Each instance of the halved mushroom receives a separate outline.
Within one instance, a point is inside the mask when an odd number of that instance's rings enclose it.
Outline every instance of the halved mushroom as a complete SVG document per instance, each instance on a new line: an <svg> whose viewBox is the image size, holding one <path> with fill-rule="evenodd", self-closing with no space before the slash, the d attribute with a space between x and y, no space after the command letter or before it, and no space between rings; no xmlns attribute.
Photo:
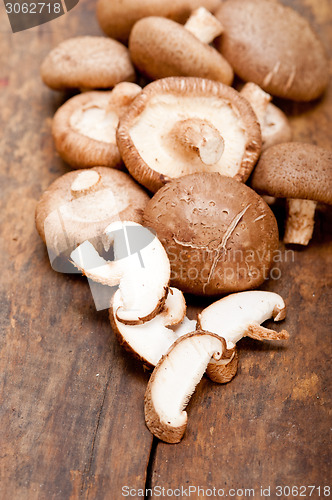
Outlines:
<svg viewBox="0 0 332 500"><path fill-rule="evenodd" d="M238 341L245 336L253 338L257 340L281 340L288 339L289 335L285 329L279 332L262 327L261 324L268 319L273 317L274 321L280 321L284 319L286 315L286 306L282 297L275 293L262 291L248 291L246 292L236 293L223 298L213 303L202 311L198 316L197 329L203 329L217 334L225 339L228 349L234 349L234 355L229 361L221 360L212 360L208 367L207 374L211 380L220 383L229 382L237 372L238 358L235 346Z"/></svg>
<svg viewBox="0 0 332 500"><path fill-rule="evenodd" d="M191 16L184 26L171 20L160 17L147 17L137 22L130 33L129 48L133 63L141 72L151 79L155 79L173 76L193 76L207 78L231 85L234 75L231 66L216 49L209 45L212 40L222 33L222 27L219 21L208 11L200 6Z"/></svg>
<svg viewBox="0 0 332 500"><path fill-rule="evenodd" d="M277 223L272 211L257 193L244 184L216 173L204 173L200 172L173 180L157 192L149 202L144 212L144 224L154 229L167 252L171 263L171 283L185 292L201 295L217 295L255 288L268 278L274 255L279 244Z"/></svg>
<svg viewBox="0 0 332 500"><path fill-rule="evenodd" d="M218 47L223 55L232 66L235 72L242 80L256 83L267 92L275 96L300 101L309 101L315 99L321 95L327 87L329 66L327 57L321 42L310 26L307 20L294 10L277 1L255 0L225 0L215 14L225 29L218 42Z"/></svg>
<svg viewBox="0 0 332 500"><path fill-rule="evenodd" d="M332 204L332 152L312 144L294 142L281 144L271 147L263 153L251 179L251 186L260 193L279 198L288 198L288 211L284 239L285 244L294 244L307 245L312 237L314 225L314 215L317 202Z"/></svg>
<svg viewBox="0 0 332 500"><path fill-rule="evenodd" d="M212 357L216 360L227 359L228 354L223 339L212 333L204 331L196 331L179 338L172 346L166 355L161 358L154 370L149 380L145 396L145 418L147 427L158 438L169 443L176 443L181 440L186 429L187 423L187 414L184 410L197 385L201 379Z"/></svg>
<svg viewBox="0 0 332 500"><path fill-rule="evenodd" d="M99 24L105 33L112 38L115 38L125 43L127 42L132 28L136 22L143 18L150 16L161 16L181 23L185 22L192 11L201 6L213 12L220 6L220 0L174 0L170 2L163 0L140 0L138 3L137 0L98 0L97 7L97 16Z"/></svg>
<svg viewBox="0 0 332 500"><path fill-rule="evenodd" d="M186 312L186 304L182 292L175 288L170 288L162 311L152 319L142 324L134 325L128 325L118 320L117 315L118 309L123 306L123 302L120 290L116 292L113 298L110 310L110 320L112 328L122 346L128 351L143 362L146 367L150 368L154 367L162 356L168 351L171 346L179 337L188 333L195 329L196 320L190 320L185 316Z"/></svg>
<svg viewBox="0 0 332 500"><path fill-rule="evenodd" d="M149 198L142 188L134 182L132 178L123 172L105 167L95 167L88 170L78 170L67 173L55 180L43 194L36 208L36 226L42 240L46 243L51 262L58 256L63 255L69 257L70 252L78 245L87 240L97 241L104 231L106 226L113 221L129 219L141 223L143 210Z"/></svg>
<svg viewBox="0 0 332 500"><path fill-rule="evenodd" d="M291 141L292 137L292 131L287 116L276 106L270 102L272 97L261 89L259 86L252 82L246 83L239 93L249 101L256 115L261 127L262 139L262 152L273 145Z"/></svg>
<svg viewBox="0 0 332 500"><path fill-rule="evenodd" d="M62 42L49 53L43 62L41 68L41 75L44 83L54 90L61 90L69 88L96 89L112 88L121 81L135 81L135 71L131 62L128 49L123 45L115 40L98 36L81 36L68 39Z"/></svg>
<svg viewBox="0 0 332 500"><path fill-rule="evenodd" d="M148 229L131 221L122 222L118 221L109 225L105 231L110 240L114 241L114 249L115 263L96 258L96 251L92 246L81 245L71 253L71 258L76 266L89 278L97 282L112 286L119 284L121 303L116 309L115 313L117 321L130 325L145 323L157 315L163 308L167 295L170 276L170 265L166 252L156 236Z"/></svg>
<svg viewBox="0 0 332 500"><path fill-rule="evenodd" d="M127 113L120 120L117 135L118 148L129 171L137 180L151 191L155 192L171 179L195 172L217 172L244 181L248 178L258 158L261 148L261 135L256 116L247 100L233 89L219 82L197 78L183 77L170 77L152 83L145 87L128 109Z"/></svg>
<svg viewBox="0 0 332 500"><path fill-rule="evenodd" d="M56 148L60 156L70 165L75 168L86 168L98 165L108 167L122 168L123 164L116 142L116 129L120 118L134 98L141 92L141 87L133 83L121 82L115 86L112 91L87 92L74 96L63 104L54 115L52 126L52 133Z"/></svg>

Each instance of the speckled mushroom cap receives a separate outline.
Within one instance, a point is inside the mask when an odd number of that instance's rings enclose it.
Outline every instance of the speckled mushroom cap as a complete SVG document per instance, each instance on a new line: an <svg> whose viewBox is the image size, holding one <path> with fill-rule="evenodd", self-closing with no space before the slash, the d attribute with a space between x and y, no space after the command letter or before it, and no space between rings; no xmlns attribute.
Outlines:
<svg viewBox="0 0 332 500"><path fill-rule="evenodd" d="M117 132L117 143L122 157L129 171L136 180L153 192L157 190L173 178L200 171L214 171L245 181L249 176L258 158L261 148L261 135L256 116L247 100L239 95L237 91L219 82L204 79L185 77L171 77L157 81L147 85L127 110L125 115L121 118ZM224 146L222 154L216 162L211 164L204 164L197 152L198 148L191 148L190 142L193 138L194 132L197 132L197 142L202 137L203 146L210 143L204 137L212 136L211 143L220 136ZM190 123L196 126L197 122L204 122L205 127L201 135L200 126L198 131L190 130Z"/></svg>
<svg viewBox="0 0 332 500"><path fill-rule="evenodd" d="M56 255L67 254L78 245L87 240L99 237L110 223L117 220L129 220L140 223L142 222L142 213L149 199L148 194L125 173L117 170L104 167L95 167L88 170L78 170L69 172L55 180L43 194L36 207L36 227L42 239Z"/></svg>
<svg viewBox="0 0 332 500"><path fill-rule="evenodd" d="M86 168L98 165L108 167L121 168L123 164L116 142L116 129L121 115L127 108L132 96L127 95L131 92L139 93L142 89L134 83L122 82L116 86L113 91L97 91L87 92L74 96L63 104L55 113L52 124L52 132L56 148L60 156L70 165L74 168ZM126 95L120 94L126 92Z"/></svg>
<svg viewBox="0 0 332 500"><path fill-rule="evenodd" d="M152 79L164 78L171 76L194 76L219 81L227 85L231 85L234 76L232 68L219 52L208 44L201 41L189 31L179 23L160 17L147 17L137 22L130 33L129 48L132 60L136 67L144 74Z"/></svg>
<svg viewBox="0 0 332 500"><path fill-rule="evenodd" d="M60 90L68 88L100 89L113 87L118 83L122 81L135 81L135 71L131 62L128 49L120 43L114 40L105 37L93 36L83 36L68 39L61 43L48 54L42 64L41 69L41 75L44 83L54 90Z"/></svg>
<svg viewBox="0 0 332 500"><path fill-rule="evenodd" d="M251 184L252 188L261 193L280 198L285 198L306 199L325 203L332 204L332 152L312 144L292 142L273 146L265 151L262 155L255 169L251 178Z"/></svg>
<svg viewBox="0 0 332 500"><path fill-rule="evenodd" d="M218 8L220 4L220 0L172 0L171 2L164 0L98 0L97 7L97 16L100 26L107 35L126 43L133 25L142 18L155 15L172 19L179 22L185 22L193 10L201 6L205 7L212 12Z"/></svg>
<svg viewBox="0 0 332 500"><path fill-rule="evenodd" d="M273 95L298 101L309 101L320 96L327 86L328 78L328 62L322 44L306 20L294 10L275 1L261 0L225 0L215 14L224 27L224 32L218 43L218 47L223 55L230 63L235 71L243 80L255 82L266 91Z"/></svg>
<svg viewBox="0 0 332 500"><path fill-rule="evenodd" d="M200 295L217 295L256 288L268 277L273 257L273 253L278 247L278 231L276 219L265 201L246 185L228 177L215 173L196 173L172 181L158 191L148 203L144 212L144 224L154 229L169 255L171 266L171 282L183 291Z"/></svg>

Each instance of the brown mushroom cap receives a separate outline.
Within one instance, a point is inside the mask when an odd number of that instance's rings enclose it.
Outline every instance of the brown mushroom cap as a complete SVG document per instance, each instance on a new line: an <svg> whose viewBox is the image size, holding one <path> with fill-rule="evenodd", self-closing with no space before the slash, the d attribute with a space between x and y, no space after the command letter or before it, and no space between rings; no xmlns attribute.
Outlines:
<svg viewBox="0 0 332 500"><path fill-rule="evenodd" d="M110 223L117 220L130 220L140 223L142 219L142 213L149 199L148 195L124 172L104 167L95 167L88 170L71 171L56 179L43 194L36 207L36 227L41 237L49 249L57 255L62 254L66 255L78 245L87 240L99 237ZM88 182L85 190L81 179L84 172L89 172L89 178L95 171L99 178L97 183L91 187Z"/></svg>
<svg viewBox="0 0 332 500"><path fill-rule="evenodd" d="M247 100L239 95L237 91L219 82L204 79L187 77L171 77L156 81L146 86L128 109L127 113L121 118L117 132L117 143L123 160L132 176L151 191L155 192L167 182L173 178L200 171L216 171L243 181L248 178L259 156L261 147L261 135L256 116ZM206 125L210 132L218 132L224 143L224 150L220 159L213 164L206 165L194 150L186 149L183 144L186 140L185 123L198 121ZM178 124L183 125L183 133L173 133Z"/></svg>
<svg viewBox="0 0 332 500"><path fill-rule="evenodd" d="M266 91L273 95L298 101L309 101L320 96L327 86L328 78L328 63L323 46L306 19L290 8L283 5L276 1L258 0L228 0L223 2L216 15L224 27L224 32L218 43L218 47L223 55L230 63L235 71L243 80L255 82Z"/></svg>
<svg viewBox="0 0 332 500"><path fill-rule="evenodd" d="M68 88L83 88L88 89L111 88L121 81L135 81L135 71L131 62L128 49L120 43L114 40L103 37L93 36L83 36L68 39L61 43L50 52L42 63L41 70L41 75L44 83L54 90L60 90Z"/></svg>
<svg viewBox="0 0 332 500"><path fill-rule="evenodd" d="M149 78L154 79L176 76L194 76L219 81L230 86L234 77L232 68L216 49L207 44L202 42L182 25L162 17L148 17L138 21L132 29L129 41L129 48L132 60L136 67Z"/></svg>
<svg viewBox="0 0 332 500"><path fill-rule="evenodd" d="M231 178L215 173L196 173L172 181L157 192L147 205L144 214L144 224L153 228L168 253L171 265L171 282L183 291L201 295L215 295L255 288L266 279L272 263L273 253L278 247L278 229L274 215L263 199L247 186Z"/></svg>
<svg viewBox="0 0 332 500"><path fill-rule="evenodd" d="M292 142L273 146L265 151L262 155L255 169L251 179L251 187L261 193L280 198L288 198L305 199L322 202L323 203L332 204L332 152L312 144Z"/></svg>
<svg viewBox="0 0 332 500"><path fill-rule="evenodd" d="M220 6L220 0L172 0L172 2L168 2L164 0L102 0L98 0L97 7L97 16L100 26L107 35L126 43L133 25L142 18L154 15L169 18L179 22L185 22L193 10L198 7L203 6L213 12Z"/></svg>

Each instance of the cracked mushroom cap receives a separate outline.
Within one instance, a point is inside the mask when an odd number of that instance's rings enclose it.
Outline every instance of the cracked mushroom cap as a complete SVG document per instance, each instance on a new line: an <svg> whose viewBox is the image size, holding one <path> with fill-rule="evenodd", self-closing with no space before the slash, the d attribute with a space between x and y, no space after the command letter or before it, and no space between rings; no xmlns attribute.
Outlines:
<svg viewBox="0 0 332 500"><path fill-rule="evenodd" d="M201 6L213 12L220 6L220 0L174 0L171 2L164 0L140 0L138 3L137 0L98 0L97 7L97 15L98 21L103 31L109 36L125 43L128 41L129 35L134 24L142 18L150 16L160 16L168 18L178 22L185 22L193 10Z"/></svg>
<svg viewBox="0 0 332 500"><path fill-rule="evenodd" d="M265 151L262 155L257 165L251 178L251 187L260 193L279 198L287 198L304 199L321 202L328 204L332 204L332 152L312 144L292 142L273 146Z"/></svg>
<svg viewBox="0 0 332 500"><path fill-rule="evenodd" d="M133 63L142 73L153 80L173 76L194 76L219 81L227 85L231 85L234 76L232 68L219 52L208 44L202 41L184 26L171 20L160 17L147 17L137 22L133 28L129 40L129 49Z"/></svg>
<svg viewBox="0 0 332 500"><path fill-rule="evenodd" d="M116 142L116 129L121 115L136 95L141 91L141 87L133 83L124 82L117 84L112 91L101 91L87 92L74 96L63 104L55 113L52 124L52 133L56 148L60 156L73 168L89 168L97 165L116 168L121 168L123 164Z"/></svg>
<svg viewBox="0 0 332 500"><path fill-rule="evenodd" d="M125 81L135 81L135 71L131 62L128 49L120 43L114 40L105 37L91 36L82 36L65 40L57 46L47 55L42 64L41 69L41 75L44 83L54 90L61 90L69 88L100 89L113 87L120 82Z"/></svg>
<svg viewBox="0 0 332 500"><path fill-rule="evenodd" d="M258 158L261 148L261 132L256 116L247 100L233 89L219 82L199 78L181 77L170 77L149 84L133 102L125 115L121 118L117 132L117 143L122 157L129 171L136 180L153 192L157 190L173 178L196 172L217 172L244 181L248 178Z"/></svg>
<svg viewBox="0 0 332 500"><path fill-rule="evenodd" d="M196 173L172 181L158 191L148 203L144 212L144 223L155 230L158 237L166 249L171 263L171 283L182 291L202 295L217 295L256 288L268 277L274 253L278 248L278 230L276 220L271 210L261 197L246 185L228 177L215 173Z"/></svg>
<svg viewBox="0 0 332 500"><path fill-rule="evenodd" d="M91 240L102 235L107 225L116 220L129 220L142 222L142 213L149 199L148 195L125 173L117 170L104 167L95 167L88 170L78 170L69 172L55 180L43 194L36 207L36 227L42 239L46 244L49 251L55 256L62 254L68 256L71 250L86 240Z"/></svg>
<svg viewBox="0 0 332 500"><path fill-rule="evenodd" d="M224 32L218 43L218 48L232 66L236 74L246 81L253 81L267 92L273 95L298 101L310 101L320 96L326 88L328 81L328 61L323 46L306 19L289 7L283 5L277 1L257 0L227 0L222 3L216 14L224 28Z"/></svg>

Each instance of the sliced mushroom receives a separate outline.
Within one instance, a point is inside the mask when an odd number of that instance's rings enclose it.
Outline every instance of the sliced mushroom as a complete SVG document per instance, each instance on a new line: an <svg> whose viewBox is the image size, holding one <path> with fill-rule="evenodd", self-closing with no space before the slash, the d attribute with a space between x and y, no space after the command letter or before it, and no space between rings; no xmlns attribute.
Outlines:
<svg viewBox="0 0 332 500"><path fill-rule="evenodd" d="M54 90L61 90L69 88L98 89L111 88L120 82L125 81L135 81L135 71L131 62L128 49L120 43L114 40L108 38L95 36L82 36L68 39L61 43L50 52L42 63L41 70L41 75L44 83Z"/></svg>
<svg viewBox="0 0 332 500"><path fill-rule="evenodd" d="M297 101L309 101L320 96L327 87L329 66L325 51L320 41L305 18L291 8L283 5L277 1L255 0L227 0L222 2L216 14L224 28L223 36L218 40L218 47L225 58L229 61L237 75L245 81L254 82L266 91L272 95Z"/></svg>
<svg viewBox="0 0 332 500"><path fill-rule="evenodd" d="M159 80L148 85L135 100L120 121L117 133L117 143L123 159L129 171L137 180L151 191L155 192L171 179L195 172L218 172L245 182L259 157L261 146L261 135L256 116L247 100L243 98L233 89L219 82L195 78L181 78L173 77Z"/></svg>
<svg viewBox="0 0 332 500"><path fill-rule="evenodd" d="M87 92L74 96L63 104L54 115L52 126L52 133L56 148L60 156L70 165L75 168L86 168L98 165L102 166L119 168L123 166L122 160L116 142L116 129L120 118L134 98L141 92L141 87L133 83L121 82L115 86L112 91Z"/></svg>
<svg viewBox="0 0 332 500"><path fill-rule="evenodd" d="M71 258L76 266L89 278L97 282L112 286L118 283L122 303L116 309L115 313L117 321L130 325L135 325L143 323L155 317L163 308L167 295L170 276L170 264L166 253L160 242L150 230L140 225L130 221L122 222L118 221L109 225L104 232L114 241L114 248L115 262L108 262L103 259L98 260L95 249L82 245L72 252Z"/></svg>
<svg viewBox="0 0 332 500"><path fill-rule="evenodd" d="M231 85L234 75L231 67L218 51L209 44L214 38L222 33L222 27L219 21L209 12L201 6L192 15L184 26L171 20L160 17L147 17L138 21L132 29L129 41L129 48L132 60L135 66L150 79L155 79L173 76L193 76L207 78Z"/></svg>
<svg viewBox="0 0 332 500"><path fill-rule="evenodd" d="M186 311L186 304L182 292L174 288L170 288L162 311L151 320L139 325L127 325L119 321L117 317L117 312L119 308L123 306L120 289L114 294L110 310L110 320L112 328L122 346L128 351L143 362L148 368L154 367L162 356L166 353L174 342L180 337L194 330L196 322L188 319L185 315Z"/></svg>
<svg viewBox="0 0 332 500"><path fill-rule="evenodd" d="M126 174L120 171L103 167L95 167L88 170L78 170L67 173L54 181L44 193L36 206L36 227L41 237L47 246L52 263L57 256L63 255L69 257L70 252L78 245L87 240L94 241L99 239L108 224L116 220L132 220L141 223L143 210L149 199L148 195Z"/></svg>
<svg viewBox="0 0 332 500"><path fill-rule="evenodd" d="M279 198L288 198L288 213L284 238L284 242L303 245L307 245L312 237L314 225L314 217L316 202L332 205L332 152L311 144L293 142L281 144L271 147L263 153L251 179L251 186L260 193Z"/></svg>
<svg viewBox="0 0 332 500"><path fill-rule="evenodd" d="M238 363L238 356L234 346L240 339L246 336L259 340L281 340L288 339L289 335L285 329L279 332L260 326L266 320L273 317L274 321L280 321L284 319L286 315L286 307L283 298L276 293L261 291L248 291L230 295L213 303L202 311L198 316L197 327L198 328L212 332L221 336L225 339L228 349L234 349L234 356L229 360L212 360L208 367L207 374L211 380L220 383L229 382L236 374Z"/></svg>
<svg viewBox="0 0 332 500"><path fill-rule="evenodd" d="M161 358L154 370L149 380L145 396L145 418L147 427L158 438L169 443L176 443L181 440L186 429L187 423L187 414L184 410L197 385L201 379L212 357L216 360L225 359L225 342L215 334L203 331L197 331L179 338L172 346L166 355Z"/></svg>
<svg viewBox="0 0 332 500"><path fill-rule="evenodd" d="M279 246L277 222L271 210L262 198L244 184L216 173L196 173L172 181L158 191L148 203L144 213L144 224L154 229L167 252L171 263L171 283L185 292L201 295L217 295L255 288L268 278L274 255Z"/></svg>
<svg viewBox="0 0 332 500"><path fill-rule="evenodd" d="M109 36L117 39L125 43L128 41L129 35L135 23L141 19L150 16L161 16L182 23L186 21L192 11L201 6L204 7L212 12L220 6L220 0L173 0L171 3L164 0L140 0L138 3L137 0L98 0L97 7L97 17L100 25L104 32Z"/></svg>
<svg viewBox="0 0 332 500"><path fill-rule="evenodd" d="M262 137L262 152L273 145L291 141L292 137L292 131L287 116L277 107L271 103L271 96L262 90L259 86L252 82L245 84L240 93L244 97L249 101L256 115L261 127Z"/></svg>

